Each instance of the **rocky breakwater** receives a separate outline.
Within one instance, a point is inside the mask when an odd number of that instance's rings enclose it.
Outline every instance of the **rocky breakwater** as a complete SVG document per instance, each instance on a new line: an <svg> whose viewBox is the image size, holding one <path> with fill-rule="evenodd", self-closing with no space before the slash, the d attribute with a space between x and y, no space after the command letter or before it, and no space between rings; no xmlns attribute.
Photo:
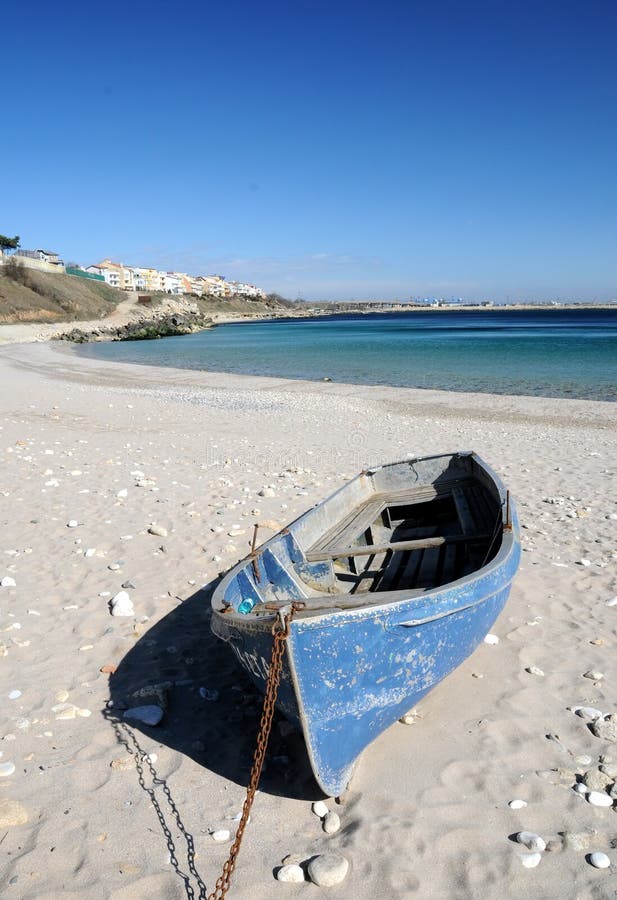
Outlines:
<svg viewBox="0 0 617 900"><path fill-rule="evenodd" d="M97 341L118 341L145 340L171 336L185 335L197 332L214 326L212 319L205 317L199 313L191 311L179 313L175 312L156 316L144 316L130 322L122 324L98 324L94 327L76 327L56 335L56 339L77 343L83 343Z"/></svg>

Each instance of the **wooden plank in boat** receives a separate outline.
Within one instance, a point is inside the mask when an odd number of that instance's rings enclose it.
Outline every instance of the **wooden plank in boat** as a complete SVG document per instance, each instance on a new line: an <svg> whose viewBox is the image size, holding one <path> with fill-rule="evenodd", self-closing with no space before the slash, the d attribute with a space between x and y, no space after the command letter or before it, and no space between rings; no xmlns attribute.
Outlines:
<svg viewBox="0 0 617 900"><path fill-rule="evenodd" d="M437 582L437 572L441 547L428 548L424 551L421 563L414 582L414 588L432 588L436 586Z"/></svg>
<svg viewBox="0 0 617 900"><path fill-rule="evenodd" d="M408 561L413 554L409 551L393 552L383 570L381 577L376 583L374 589L377 592L381 592L395 589L401 579L401 575L408 563Z"/></svg>
<svg viewBox="0 0 617 900"><path fill-rule="evenodd" d="M471 508L478 525L486 530L492 530L496 527L497 522L501 520L501 507L495 503L491 504L490 499L486 492L480 484L472 487L468 495Z"/></svg>
<svg viewBox="0 0 617 900"><path fill-rule="evenodd" d="M445 545L443 552L443 557L442 568L440 576L440 583L445 584L455 580L459 577L457 569L457 560L458 548L456 544Z"/></svg>
<svg viewBox="0 0 617 900"><path fill-rule="evenodd" d="M320 561L329 559L350 558L372 555L389 551L407 551L428 549L442 546L443 544L479 542L491 538L489 533L469 534L445 536L441 536L416 540L396 541L379 545L347 546L341 546L323 550L313 550L305 555L308 562Z"/></svg>
<svg viewBox="0 0 617 900"><path fill-rule="evenodd" d="M466 492L461 488L453 488L452 495L456 508L462 532L467 536L477 530L476 524L467 499Z"/></svg>
<svg viewBox="0 0 617 900"><path fill-rule="evenodd" d="M358 505L334 525L309 548L311 553L320 549L325 549L334 544L349 544L365 531L378 516L388 507L426 502L439 496L448 496L454 486L466 483L469 479L459 479L446 480L438 485L432 484L400 491L376 494L363 503Z"/></svg>

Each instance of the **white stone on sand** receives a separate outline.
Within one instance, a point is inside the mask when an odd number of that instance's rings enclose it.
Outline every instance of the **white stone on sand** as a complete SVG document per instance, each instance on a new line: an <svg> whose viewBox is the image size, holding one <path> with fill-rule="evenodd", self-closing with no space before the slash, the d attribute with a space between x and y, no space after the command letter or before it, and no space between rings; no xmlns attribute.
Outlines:
<svg viewBox="0 0 617 900"><path fill-rule="evenodd" d="M606 853L600 852L594 852L589 855L589 863L596 868L602 869L609 868L611 864L610 859Z"/></svg>
<svg viewBox="0 0 617 900"><path fill-rule="evenodd" d="M541 861L542 857L541 853L535 852L521 857L521 862L524 867L529 869L537 867Z"/></svg>
<svg viewBox="0 0 617 900"><path fill-rule="evenodd" d="M289 883L301 883L305 881L304 872L300 865L292 864L288 864L280 867L277 872L276 877L278 881Z"/></svg>
<svg viewBox="0 0 617 900"><path fill-rule="evenodd" d="M523 831L518 833L516 838L518 842L526 847L530 850L535 851L544 851L546 846L545 841L536 833L528 831Z"/></svg>
<svg viewBox="0 0 617 900"><path fill-rule="evenodd" d="M516 810L524 808L527 806L527 802L523 800L519 799L516 799L509 801L508 806L512 809Z"/></svg>
<svg viewBox="0 0 617 900"><path fill-rule="evenodd" d="M341 826L340 818L337 813L333 811L329 811L323 819L322 827L326 834L333 834L339 831Z"/></svg>
<svg viewBox="0 0 617 900"><path fill-rule="evenodd" d="M125 591L120 591L114 596L110 602L112 616L121 617L131 617L135 615L133 604L128 593Z"/></svg>
<svg viewBox="0 0 617 900"><path fill-rule="evenodd" d="M222 829L211 832L211 836L214 841L220 843L228 841L230 838L230 831L226 829Z"/></svg>
<svg viewBox="0 0 617 900"><path fill-rule="evenodd" d="M485 643L491 645L497 645L500 641L499 636L489 633L485 636L484 641Z"/></svg>
<svg viewBox="0 0 617 900"><path fill-rule="evenodd" d="M346 858L337 853L327 853L315 857L308 863L308 874L312 882L317 885L323 887L329 887L334 886L342 882L346 876L349 868L349 864Z"/></svg>
<svg viewBox="0 0 617 900"><path fill-rule="evenodd" d="M10 576L4 576L0 582L0 586L5 588L12 587L16 587L16 582L14 578Z"/></svg>
<svg viewBox="0 0 617 900"><path fill-rule="evenodd" d="M328 814L329 810L326 804L322 801L316 801L312 803L312 812L320 818L324 818Z"/></svg>
<svg viewBox="0 0 617 900"><path fill-rule="evenodd" d="M598 791L590 791L587 796L587 799L590 804L597 807L603 807L607 808L613 806L613 799L606 793Z"/></svg>

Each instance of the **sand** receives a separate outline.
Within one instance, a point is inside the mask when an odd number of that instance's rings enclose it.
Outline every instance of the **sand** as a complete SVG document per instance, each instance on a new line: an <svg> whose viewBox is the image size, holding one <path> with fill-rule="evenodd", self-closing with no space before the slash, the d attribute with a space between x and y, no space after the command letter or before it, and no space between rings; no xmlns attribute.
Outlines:
<svg viewBox="0 0 617 900"><path fill-rule="evenodd" d="M617 606L606 605L617 593L616 412L612 404L301 382L120 365L80 358L65 346L34 344L6 346L0 352L0 578L13 578L17 586L0 588L0 765L13 762L15 773L0 778L1 890L6 898L202 898L213 889L230 844L214 842L210 830L233 829L242 804L259 710L255 695L228 650L208 633L208 586L247 551L253 520L268 518L285 524L368 464L419 454L474 448L501 474L519 505L524 553L508 604L493 629L500 643L485 645L422 702L414 725L396 724L363 754L344 806L325 801L341 815L341 831L326 836L310 804L320 798L297 740L277 723L268 762L228 897L258 899L322 896L349 898L609 898L617 892L617 812L591 806L571 785L604 754L617 761L617 745L598 739L568 707L584 704L617 713ZM332 849L343 854L351 866L343 884L326 890L307 884L280 884L273 874L289 853L303 860ZM169 705L162 723L153 728L118 725L108 702L120 703L128 691L157 682L169 684ZM520 858L528 852L511 838L522 829L538 832L549 845L536 869L525 869ZM135 617L112 618L108 602L128 581ZM613 868L594 869L585 856L594 850L608 853ZM514 798L528 802L520 811L507 807ZM257 495L271 484L275 497ZM118 666L115 676L99 670Z"/></svg>

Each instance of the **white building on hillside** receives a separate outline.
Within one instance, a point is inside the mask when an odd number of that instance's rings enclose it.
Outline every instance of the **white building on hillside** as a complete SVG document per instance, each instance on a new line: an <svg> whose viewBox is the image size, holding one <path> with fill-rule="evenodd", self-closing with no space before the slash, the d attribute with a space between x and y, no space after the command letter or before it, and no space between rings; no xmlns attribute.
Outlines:
<svg viewBox="0 0 617 900"><path fill-rule="evenodd" d="M163 290L169 294L178 295L184 294L184 288L181 275L171 272L163 273Z"/></svg>

